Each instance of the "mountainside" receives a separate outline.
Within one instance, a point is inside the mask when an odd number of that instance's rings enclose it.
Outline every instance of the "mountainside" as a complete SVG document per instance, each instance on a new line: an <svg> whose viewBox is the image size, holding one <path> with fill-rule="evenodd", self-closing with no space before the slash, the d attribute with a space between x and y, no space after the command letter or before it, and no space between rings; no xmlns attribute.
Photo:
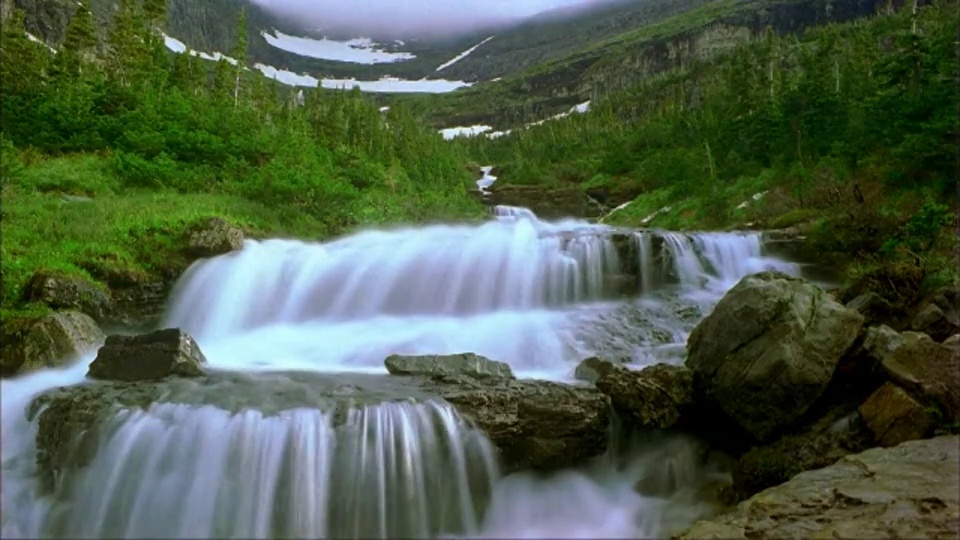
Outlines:
<svg viewBox="0 0 960 540"><path fill-rule="evenodd" d="M778 33L795 32L814 25L848 20L873 13L891 0L783 0L618 0L585 8L551 10L513 24L503 23L452 37L409 36L394 40L353 39L331 27L310 35L299 21L281 19L245 0L168 0L167 33L192 49L211 53L231 51L241 10L246 9L249 59L257 63L315 78L373 80L390 77L406 80L443 79L457 82L440 91L474 84L437 101L434 97L419 106L434 127L481 124L503 129L550 116L590 99L596 99L641 80L731 48L764 32L768 27ZM58 45L77 3L63 0L3 0L7 4L24 9L26 29L49 44ZM107 29L120 0L91 0L97 29ZM376 91L399 91L386 85Z"/></svg>

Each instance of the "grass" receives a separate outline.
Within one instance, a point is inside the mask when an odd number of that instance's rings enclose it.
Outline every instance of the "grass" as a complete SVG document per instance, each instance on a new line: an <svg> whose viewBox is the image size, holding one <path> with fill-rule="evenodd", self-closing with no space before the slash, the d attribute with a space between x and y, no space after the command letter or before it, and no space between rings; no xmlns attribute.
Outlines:
<svg viewBox="0 0 960 540"><path fill-rule="evenodd" d="M115 282L135 283L166 277L181 270L185 261L181 256L187 231L192 224L204 218L221 217L242 228L251 236L283 236L320 237L326 229L312 217L289 210L280 211L234 195L204 193L198 194L140 191L117 192L119 183L100 156L85 155L43 160L26 166L12 178L4 178L0 203L2 207L2 257L0 267L3 279L2 307L5 317L13 313L39 309L21 303L21 289L37 270L57 270L91 279L96 283Z"/></svg>

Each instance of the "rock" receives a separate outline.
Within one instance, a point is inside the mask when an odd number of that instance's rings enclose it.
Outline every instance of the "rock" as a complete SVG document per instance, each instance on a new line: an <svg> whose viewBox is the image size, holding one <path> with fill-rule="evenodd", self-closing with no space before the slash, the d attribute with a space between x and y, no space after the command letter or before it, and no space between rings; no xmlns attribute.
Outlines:
<svg viewBox="0 0 960 540"><path fill-rule="evenodd" d="M82 277L58 272L41 271L34 274L24 288L25 301L45 304L54 309L76 310L85 313L98 322L102 322L111 309L111 300L107 293L95 284Z"/></svg>
<svg viewBox="0 0 960 540"><path fill-rule="evenodd" d="M891 447L909 441L923 438L933 432L936 424L933 414L909 395L906 391L891 383L886 383L868 398L859 408L859 412L866 424L875 436L876 441L880 446Z"/></svg>
<svg viewBox="0 0 960 540"><path fill-rule="evenodd" d="M885 375L892 381L918 398L921 403L933 402L941 408L946 420L953 422L960 421L960 386L957 382L960 378L960 359L953 348L937 343L929 336L917 333L905 332L906 344L896 349L883 360L881 367Z"/></svg>
<svg viewBox="0 0 960 540"><path fill-rule="evenodd" d="M954 334L943 341L942 345L953 348L960 347L960 334Z"/></svg>
<svg viewBox="0 0 960 540"><path fill-rule="evenodd" d="M910 323L910 329L930 335L934 340L939 342L960 331L960 319L955 309L951 309L946 300L941 300L938 304L935 300L926 304L915 314ZM940 306L945 304L946 310Z"/></svg>
<svg viewBox="0 0 960 540"><path fill-rule="evenodd" d="M696 390L706 403L717 404L723 412L759 441L769 441L794 424L822 394L832 377L840 359L856 340L864 318L858 313L838 303L821 289L804 280L775 272L764 272L745 277L724 296L711 313L694 329L689 338L687 366L693 371Z"/></svg>
<svg viewBox="0 0 960 540"><path fill-rule="evenodd" d="M833 410L799 432L787 435L770 444L754 447L741 456L733 470L734 491L741 500L762 490L785 482L801 472L827 466L847 455L865 450L873 445L873 436L866 427L856 410L849 412L845 409L838 408Z"/></svg>
<svg viewBox="0 0 960 540"><path fill-rule="evenodd" d="M0 375L9 376L46 367L54 367L66 364L93 350L104 341L104 335L94 320L87 315L77 311L54 312L38 318L12 322L4 321L4 330L2 356L0 363Z"/></svg>
<svg viewBox="0 0 960 540"><path fill-rule="evenodd" d="M460 375L478 379L491 378L504 378L513 379L514 375L509 365L503 362L496 361L471 353L460 353L462 354L405 356L399 355L391 355L385 361L385 365L389 373L393 375L422 375L429 376Z"/></svg>
<svg viewBox="0 0 960 540"><path fill-rule="evenodd" d="M198 376L204 373L200 365L207 361L199 347L192 337L176 328L171 328L136 336L110 335L100 349L94 361L90 364L87 376L92 378L122 381L137 381L162 379L171 375L188 376Z"/></svg>
<svg viewBox="0 0 960 540"><path fill-rule="evenodd" d="M663 364L656 364L637 371L622 368L610 369L596 381L597 388L610 398L612 407L625 419L636 427L646 430L665 429L677 424L685 412L694 405L693 375L686 367Z"/></svg>
<svg viewBox="0 0 960 540"><path fill-rule="evenodd" d="M595 357L590 357L580 362L576 368L574 376L576 379L592 383L594 383L605 374L617 368L619 365L611 361Z"/></svg>
<svg viewBox="0 0 960 540"><path fill-rule="evenodd" d="M197 257L211 257L242 249L244 240L244 234L242 230L231 225L221 218L211 218L204 223L196 227L190 232L188 242L188 254Z"/></svg>
<svg viewBox="0 0 960 540"><path fill-rule="evenodd" d="M891 303L879 295L873 292L866 292L856 297L845 305L846 307L858 311L864 318L865 324L869 325L889 323L896 318L896 309Z"/></svg>
<svg viewBox="0 0 960 540"><path fill-rule="evenodd" d="M960 437L952 435L905 443L893 448L876 448L846 457L827 467L798 474L786 483L766 490L739 504L733 512L698 522L677 538L685 539L706 538L740 539L759 538L956 538L960 532L958 517L960 510Z"/></svg>
<svg viewBox="0 0 960 540"><path fill-rule="evenodd" d="M500 453L503 466L508 472L524 469L553 470L582 464L585 460L603 453L608 443L609 407L607 399L596 388L578 387L543 381L502 379L487 379L483 381L464 377L448 377L432 381L428 389L449 402L487 434Z"/></svg>
<svg viewBox="0 0 960 540"><path fill-rule="evenodd" d="M831 383L837 391L851 397L854 393L859 395L859 400L864 399L885 381L879 369L882 361L895 349L907 343L907 338L886 325L869 326L848 354L843 357L838 365Z"/></svg>

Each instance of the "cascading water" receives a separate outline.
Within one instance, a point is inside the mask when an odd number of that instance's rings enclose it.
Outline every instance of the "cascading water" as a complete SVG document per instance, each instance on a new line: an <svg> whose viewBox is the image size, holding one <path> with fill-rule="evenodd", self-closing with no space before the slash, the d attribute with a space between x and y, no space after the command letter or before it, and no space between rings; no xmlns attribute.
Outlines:
<svg viewBox="0 0 960 540"><path fill-rule="evenodd" d="M681 513L668 503L674 495L640 495L633 485L662 460L634 449L629 456L545 479L521 474L499 479L488 440L443 403L382 401L358 407L258 408L253 395L234 411L193 394L189 403L160 403L145 411L119 411L104 429L92 463L65 475L56 494L37 492L36 421L27 420L23 412L37 392L82 381L89 358L72 367L3 381L2 536L378 537L497 536L524 537L657 536L695 517L693 498L683 499ZM568 380L578 360L593 355L618 358L637 367L655 362L682 362L685 337L728 288L746 274L769 268L797 274L800 267L765 256L759 233L629 233L580 221L542 222L527 209L497 207L493 221L477 226L445 226L366 232L323 244L284 240L248 241L242 251L197 263L179 280L163 325L181 327L196 337L213 368L265 378L272 371L385 373L382 360L390 354L436 354L472 352L510 363L517 375ZM640 298L624 299L616 284L635 279Z"/></svg>
<svg viewBox="0 0 960 540"><path fill-rule="evenodd" d="M482 434L466 425L449 405L433 402L418 404L400 402L351 409L342 425L336 426L333 414L314 409L292 409L270 416L248 409L235 414L213 407L163 403L144 411L120 411L105 428L104 441L92 462L62 485L66 496L53 505L40 535L56 537L299 538L375 538L396 537L426 538L450 531L477 531L480 509L474 505L486 498L497 475L492 447Z"/></svg>

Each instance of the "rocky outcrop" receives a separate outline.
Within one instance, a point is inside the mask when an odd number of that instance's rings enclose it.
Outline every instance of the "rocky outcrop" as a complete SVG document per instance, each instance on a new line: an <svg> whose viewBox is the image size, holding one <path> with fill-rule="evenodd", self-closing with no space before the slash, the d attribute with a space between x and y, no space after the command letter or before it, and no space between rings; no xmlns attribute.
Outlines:
<svg viewBox="0 0 960 540"><path fill-rule="evenodd" d="M905 443L893 448L877 448L846 457L827 467L799 474L786 483L766 490L743 502L731 513L697 523L678 538L684 539L707 538L739 539L752 538L956 538L960 532L960 489L960 437L953 435Z"/></svg>
<svg viewBox="0 0 960 540"><path fill-rule="evenodd" d="M939 342L944 340L960 331L960 292L953 289L945 289L931 296L931 297L917 308L909 323L909 329L930 335L934 340Z"/></svg>
<svg viewBox="0 0 960 540"><path fill-rule="evenodd" d="M818 399L830 383L840 359L855 342L863 322L860 314L838 303L822 289L804 280L773 272L763 272L746 277L733 287L689 336L686 366L692 370L698 395L707 405L715 404L730 418L760 442L770 441L797 422Z"/></svg>
<svg viewBox="0 0 960 540"><path fill-rule="evenodd" d="M10 376L46 367L54 367L63 365L93 350L103 342L104 336L94 320L87 315L76 310L51 313L40 317L9 321L4 321L3 346L0 356L0 376Z"/></svg>
<svg viewBox="0 0 960 540"><path fill-rule="evenodd" d="M591 383L595 383L599 379L619 366L614 362L596 357L590 357L580 362L575 369L574 377L579 380Z"/></svg>
<svg viewBox="0 0 960 540"><path fill-rule="evenodd" d="M620 366L608 370L595 382L598 390L609 397L614 410L631 425L642 430L666 429L675 426L680 420L694 405L693 375L686 367L663 364L656 364L637 371L630 370Z"/></svg>
<svg viewBox="0 0 960 540"><path fill-rule="evenodd" d="M102 322L112 309L110 295L95 284L80 276L65 274L61 272L41 271L33 275L24 287L24 301L42 303L54 309L73 310L79 311L88 315L98 322Z"/></svg>
<svg viewBox="0 0 960 540"><path fill-rule="evenodd" d="M211 257L239 250L243 248L244 234L242 230L231 225L221 218L212 218L195 226L189 233L187 252L192 257Z"/></svg>
<svg viewBox="0 0 960 540"><path fill-rule="evenodd" d="M424 355L412 356L392 355L385 360L385 365L389 373L395 375L413 375L440 376L457 375L479 379L494 378L502 378L513 379L514 375L509 365L503 362L494 361L472 353L463 353L448 355Z"/></svg>
<svg viewBox="0 0 960 540"><path fill-rule="evenodd" d="M846 304L847 307L855 310L862 314L866 325L891 324L897 317L896 308L888 301L875 292L866 292L857 296Z"/></svg>
<svg viewBox="0 0 960 540"><path fill-rule="evenodd" d="M100 349L95 359L89 366L88 377L99 379L122 381L134 381L157 380L172 376L199 376L204 373L201 364L206 363L206 358L193 338L179 329L171 328L136 336L110 335Z"/></svg>

